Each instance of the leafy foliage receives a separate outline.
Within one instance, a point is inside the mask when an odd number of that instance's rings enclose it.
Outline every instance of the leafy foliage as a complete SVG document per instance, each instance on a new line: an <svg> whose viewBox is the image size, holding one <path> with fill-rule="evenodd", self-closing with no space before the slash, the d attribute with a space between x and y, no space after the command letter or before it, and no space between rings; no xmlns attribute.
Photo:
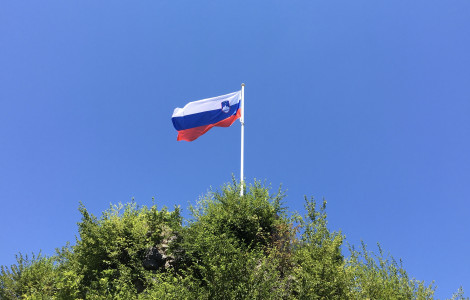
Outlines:
<svg viewBox="0 0 470 300"><path fill-rule="evenodd" d="M295 272L296 276L296 290L300 299L346 299L348 289L346 275L344 268L344 259L341 253L341 247L344 238L340 233L330 232L327 228L326 211L326 201L324 201L320 209L316 210L316 202L312 199L306 199L307 216L301 220L301 227L304 229L301 240L295 252L296 264Z"/></svg>
<svg viewBox="0 0 470 300"><path fill-rule="evenodd" d="M186 252L187 268L194 279L200 282L201 289L198 298L245 299L278 299L283 293L283 285L284 279L274 263L278 258L273 250L280 229L288 225L289 220L283 216L283 210L281 202L284 195L280 192L275 195L270 195L268 190L257 181L244 196L240 197L240 186L235 182L231 185L227 185L220 191L212 192L198 202L196 206L190 208L193 217L185 231L183 247Z"/></svg>
<svg viewBox="0 0 470 300"><path fill-rule="evenodd" d="M408 274L403 268L401 260L399 264L391 257L385 257L382 249L378 243L379 256L366 250L366 245L362 243L362 251L357 251L352 246L350 250L351 254L348 263L348 270L351 277L351 294L353 298L386 299L433 299L434 289L432 284L425 286L424 282L409 278Z"/></svg>
<svg viewBox="0 0 470 300"><path fill-rule="evenodd" d="M313 198L305 198L306 216L288 212L283 205L284 192L280 189L274 194L264 185L256 181L248 188L234 181L218 190L210 192L190 207L191 217L184 225L178 206L172 212L164 207L158 211L157 205L138 207L135 202L113 205L99 217L90 214L81 203L79 208L82 218L78 225L78 236L74 246L65 245L53 257L17 255L17 263L9 268L2 266L0 276L0 299L371 299L432 299L435 288L409 277L403 267L391 257L385 257L379 245L379 255L368 251L363 243L359 252L350 246L350 256L345 258L341 250L346 237L340 232L329 231L328 226L325 200L319 207ZM465 299L462 287L451 299ZM245 188L245 196L240 196L240 188Z"/></svg>
<svg viewBox="0 0 470 300"><path fill-rule="evenodd" d="M33 255L30 260L27 255L23 256L21 253L16 256L17 264L10 267L10 269L3 266L1 267L0 280L0 299L16 299L21 295L23 298L28 299L42 298L54 295L57 291L57 284L59 275L56 271L57 268L54 263L54 258L48 258L43 256L39 253L37 256Z"/></svg>
<svg viewBox="0 0 470 300"><path fill-rule="evenodd" d="M99 297L101 295L112 296L117 295L122 298L132 298L147 285L146 271L142 263L145 257L145 252L148 248L161 243L166 238L173 234L177 234L181 229L181 219L178 207L172 212L168 212L166 208L158 211L155 205L149 209L145 206L139 209L133 201L131 204L112 206L98 219L89 213L82 204L79 209L82 214L82 220L79 224L80 239L77 240L77 244L73 248L73 253L70 257L70 263L78 278L78 295L83 298L87 298L91 295Z"/></svg>
<svg viewBox="0 0 470 300"><path fill-rule="evenodd" d="M452 296L451 300L468 300L470 299L469 297L465 297L464 295L464 291L462 287L459 287L458 291L452 295Z"/></svg>

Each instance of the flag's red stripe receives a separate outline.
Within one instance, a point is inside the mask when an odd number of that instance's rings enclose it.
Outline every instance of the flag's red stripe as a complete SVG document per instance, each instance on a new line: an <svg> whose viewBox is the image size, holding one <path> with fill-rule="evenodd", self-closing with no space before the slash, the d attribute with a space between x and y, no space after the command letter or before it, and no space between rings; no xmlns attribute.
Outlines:
<svg viewBox="0 0 470 300"><path fill-rule="evenodd" d="M228 127L232 125L241 115L241 110L239 109L236 114L216 123L197 127L178 131L178 135L177 139L178 141L183 140L188 141L192 141L196 139L205 133L213 127L217 126L218 127Z"/></svg>

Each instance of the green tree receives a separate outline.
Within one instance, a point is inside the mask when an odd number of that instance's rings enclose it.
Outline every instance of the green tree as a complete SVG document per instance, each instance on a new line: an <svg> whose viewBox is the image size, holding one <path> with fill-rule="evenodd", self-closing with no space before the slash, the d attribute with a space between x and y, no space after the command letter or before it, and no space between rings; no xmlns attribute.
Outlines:
<svg viewBox="0 0 470 300"><path fill-rule="evenodd" d="M280 190L277 194L271 195L268 188L264 187L260 182L256 182L240 197L240 190L241 186L234 181L232 185L226 185L219 191L211 192L200 200L196 205L191 207L192 218L184 232L184 239L185 260L187 268L193 279L199 281L202 288L199 292L198 298L217 299L279 299L285 292L285 280L275 262L279 259L275 255L274 247L281 228L287 228L289 223L281 203L284 196Z"/></svg>
<svg viewBox="0 0 470 300"><path fill-rule="evenodd" d="M465 297L464 295L464 291L462 287L459 287L458 291L452 295L451 300L468 300L470 299L469 297Z"/></svg>
<svg viewBox="0 0 470 300"><path fill-rule="evenodd" d="M149 283L148 271L144 267L143 263L147 251L153 247L160 246L169 239L175 236L181 231L182 221L178 207L171 213L165 208L159 211L154 204L149 210L146 206L140 208L133 202L126 205L121 204L110 207L99 219L89 213L82 204L79 209L82 214L82 220L78 223L79 235L76 245L72 247L72 253L69 257L68 261L72 282L78 279L77 289L74 294L84 298L116 297L126 299L135 298L138 293L144 290Z"/></svg>
<svg viewBox="0 0 470 300"><path fill-rule="evenodd" d="M9 268L2 266L0 274L0 299L33 299L48 298L52 296L57 292L56 285L59 279L58 274L56 271L55 259L42 256L40 252L36 257L33 253L31 260L27 255L23 256L21 253L16 256L17 263Z"/></svg>
<svg viewBox="0 0 470 300"><path fill-rule="evenodd" d="M296 213L289 213L283 203L284 193L281 188L272 194L270 188L257 181L247 187L243 185L244 195L240 196L241 185L234 180L219 190L211 191L190 208L191 218L184 223L178 206L171 213L165 207L158 211L156 205L139 207L134 203L111 205L99 218L92 215L81 203L79 209L82 216L75 245L67 244L50 257L17 255L17 263L8 268L2 266L0 274L0 299L292 299L433 299L435 287L409 277L401 262L397 263L391 256L385 256L379 245L379 255L369 252L363 242L359 251L351 246L349 257L345 257L341 250L346 238L342 233L329 230L326 211L326 200L320 206L312 199L305 198L306 215L302 217ZM452 299L467 299L461 287Z"/></svg>
<svg viewBox="0 0 470 300"><path fill-rule="evenodd" d="M327 226L326 201L323 201L322 205L318 210L316 203L313 199L305 198L306 203L307 215L300 222L303 231L300 242L296 245L295 252L295 295L300 299L347 299L347 279L344 267L345 263L341 250L341 246L345 237L340 233L334 232L330 232Z"/></svg>
<svg viewBox="0 0 470 300"><path fill-rule="evenodd" d="M435 289L432 282L428 287L421 281L410 279L405 269L403 268L401 260L398 264L393 257L385 257L382 249L378 243L379 254L377 255L367 250L366 245L362 242L360 251L354 249L354 247L350 247L351 254L348 260L346 269L350 278L350 297L356 299L420 299L433 299Z"/></svg>

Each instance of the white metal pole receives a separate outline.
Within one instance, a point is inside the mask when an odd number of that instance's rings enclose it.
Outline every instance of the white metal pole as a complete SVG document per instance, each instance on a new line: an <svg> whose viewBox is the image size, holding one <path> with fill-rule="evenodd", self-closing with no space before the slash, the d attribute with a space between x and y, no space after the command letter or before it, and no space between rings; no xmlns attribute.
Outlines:
<svg viewBox="0 0 470 300"><path fill-rule="evenodd" d="M244 186L244 112L245 108L244 101L244 89L245 85L243 82L241 85L241 116L240 120L241 124L241 163L240 182L240 186L241 190L240 191L240 196L243 196Z"/></svg>

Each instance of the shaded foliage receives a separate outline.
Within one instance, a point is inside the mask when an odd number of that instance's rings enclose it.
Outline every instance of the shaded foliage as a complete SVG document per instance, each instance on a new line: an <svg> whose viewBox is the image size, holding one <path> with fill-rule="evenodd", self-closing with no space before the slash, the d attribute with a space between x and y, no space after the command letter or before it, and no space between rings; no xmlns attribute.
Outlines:
<svg viewBox="0 0 470 300"><path fill-rule="evenodd" d="M432 299L435 287L409 277L404 268L391 257L384 255L379 245L379 255L368 251L363 243L359 251L351 247L347 258L341 250L346 237L340 232L329 231L324 200L320 206L311 198L305 198L306 216L287 212L283 204L284 194L281 189L272 195L269 188L257 181L245 188L245 196L240 196L240 184L234 181L215 191L211 191L190 208L191 218L184 223L178 207L171 211L164 207L159 210L156 205L139 207L134 203L113 205L98 218L90 213L80 204L81 220L78 224L78 235L74 246L67 245L57 250L56 256L48 257L38 255L31 258L18 254L17 263L9 267L1 266L0 281L0 299ZM451 299L465 299L462 288Z"/></svg>
<svg viewBox="0 0 470 300"><path fill-rule="evenodd" d="M322 205L318 211L314 200L306 198L306 204L307 214L304 219L299 220L303 231L300 242L295 252L295 263L296 291L300 299L346 299L348 290L346 274L344 268L344 259L341 253L341 248L344 238L340 233L330 232L327 227L326 211L326 201L323 201Z"/></svg>

